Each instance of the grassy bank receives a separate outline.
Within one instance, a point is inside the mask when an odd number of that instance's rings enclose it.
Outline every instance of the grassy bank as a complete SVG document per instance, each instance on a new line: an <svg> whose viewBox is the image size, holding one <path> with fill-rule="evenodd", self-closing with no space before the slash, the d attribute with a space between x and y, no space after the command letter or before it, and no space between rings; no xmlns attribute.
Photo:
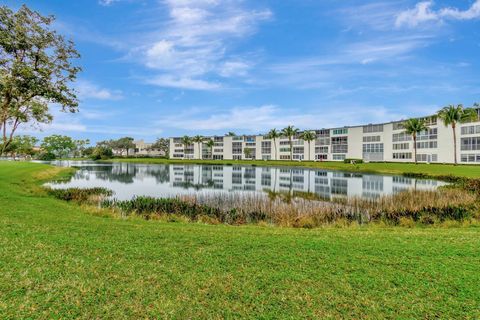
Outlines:
<svg viewBox="0 0 480 320"><path fill-rule="evenodd" d="M378 173L400 175L408 173L423 174L430 176L440 176L451 175L461 177L480 178L480 165L464 165L430 164L396 163L366 163L353 165L340 162L322 162L304 161L300 162L294 161L288 161L234 160L181 160L157 158L116 158L108 161L153 164L202 164L225 165L246 165L269 166L298 166L312 168L335 170L339 170L355 172Z"/></svg>
<svg viewBox="0 0 480 320"><path fill-rule="evenodd" d="M457 228L327 228L310 230L251 226L235 227L230 226L155 222L137 219L123 220L92 215L79 206L51 198L39 186L40 181L65 172L60 169L38 164L0 162L0 314L6 318L236 318L342 318L478 318L480 295L480 228Z"/></svg>

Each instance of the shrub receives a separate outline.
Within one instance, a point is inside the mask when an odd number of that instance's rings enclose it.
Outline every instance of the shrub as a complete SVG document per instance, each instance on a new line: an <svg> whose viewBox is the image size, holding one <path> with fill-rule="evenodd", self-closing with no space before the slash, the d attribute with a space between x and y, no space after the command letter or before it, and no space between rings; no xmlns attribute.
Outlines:
<svg viewBox="0 0 480 320"><path fill-rule="evenodd" d="M56 155L50 152L42 152L37 155L37 159L43 161L51 161L56 159Z"/></svg>
<svg viewBox="0 0 480 320"><path fill-rule="evenodd" d="M105 188L95 187L97 188L89 188L83 189L79 188L57 189L48 189L48 193L53 196L57 198L65 201L86 202L92 201L95 197L112 196L112 191Z"/></svg>
<svg viewBox="0 0 480 320"><path fill-rule="evenodd" d="M113 154L112 149L102 146L98 146L96 147L95 147L91 155L91 159L94 160L104 160L109 159L113 157Z"/></svg>
<svg viewBox="0 0 480 320"><path fill-rule="evenodd" d="M348 163L349 164L354 162L355 164L359 164L363 163L363 159L345 158L347 159L344 159L344 163Z"/></svg>

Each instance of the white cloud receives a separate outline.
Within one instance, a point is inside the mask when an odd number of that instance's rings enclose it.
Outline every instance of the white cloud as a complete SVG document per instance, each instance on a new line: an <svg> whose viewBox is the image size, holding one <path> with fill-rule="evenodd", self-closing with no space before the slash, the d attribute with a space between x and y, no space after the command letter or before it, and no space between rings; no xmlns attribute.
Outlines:
<svg viewBox="0 0 480 320"><path fill-rule="evenodd" d="M99 4L103 6L109 6L118 1L120 0L99 0Z"/></svg>
<svg viewBox="0 0 480 320"><path fill-rule="evenodd" d="M299 115L298 110L280 108L274 105L264 105L257 107L239 107L207 116L208 117L202 117L204 113L199 113L194 110L171 116L164 117L158 121L158 125L163 127L181 129L188 131L199 131L210 132L218 130L242 130L246 133L258 133L263 132L269 128L282 128L289 125L293 125L302 129L311 129L349 125L356 125L367 122L382 122L395 120L406 117L403 115L389 110L383 106L363 107L353 106L355 107L323 108L316 112L305 112Z"/></svg>
<svg viewBox="0 0 480 320"><path fill-rule="evenodd" d="M416 4L415 8L406 10L400 13L397 17L395 23L396 26L399 27L406 25L410 27L414 27L422 23L429 21L434 21L439 19L437 13L432 11L431 8L433 4L433 1L423 1L425 2L420 2Z"/></svg>
<svg viewBox="0 0 480 320"><path fill-rule="evenodd" d="M240 76L242 77L247 75L249 69L251 68L251 64L248 63L244 61L227 61L219 65L218 72L220 76L225 77Z"/></svg>
<svg viewBox="0 0 480 320"><path fill-rule="evenodd" d="M391 66L395 66L393 72L398 73L398 66L400 62L405 70L405 61L412 58L412 53L416 50L426 47L433 39L431 35L413 35L407 36L395 36L385 37L351 43L342 48L324 55L305 57L301 57L295 60L274 64L267 67L267 76L263 77L264 84L269 84L292 87L299 89L328 88L337 87L359 79L385 78L392 71ZM257 84L262 86L262 81Z"/></svg>
<svg viewBox="0 0 480 320"><path fill-rule="evenodd" d="M147 83L163 87L178 88L185 89L187 88L193 90L215 90L221 88L220 84L203 80L197 79L176 77L173 75L163 75L161 76L157 76L151 79L147 80Z"/></svg>
<svg viewBox="0 0 480 320"><path fill-rule="evenodd" d="M163 72L160 81L147 81L156 85L201 90L211 90L213 86L217 88L221 85L210 83L203 78L214 76L230 77L245 76L249 67L249 63L240 58L231 58L229 51L232 42L253 33L260 22L269 19L272 14L269 10L250 10L242 7L242 1L198 0L167 0L163 2L168 12L168 18L164 23L157 27L158 31L146 40L145 44L135 47L129 54L130 58L140 59L146 67Z"/></svg>
<svg viewBox="0 0 480 320"><path fill-rule="evenodd" d="M454 19L463 20L468 20L473 19L480 18L480 0L476 0L468 10L462 11L456 8L445 8L440 11L440 16Z"/></svg>
<svg viewBox="0 0 480 320"><path fill-rule="evenodd" d="M102 88L88 81L84 80L77 81L76 89L78 92L80 99L87 99L110 100L119 100L123 98L122 92L118 90L113 91L105 88Z"/></svg>
<svg viewBox="0 0 480 320"><path fill-rule="evenodd" d="M468 9L462 11L457 8L443 8L439 10L433 10L434 1L424 1L417 3L414 8L403 11L396 16L395 26L400 27L404 26L411 27L415 27L423 23L435 21L441 22L445 19L464 20L468 20L480 18L480 0L476 0Z"/></svg>

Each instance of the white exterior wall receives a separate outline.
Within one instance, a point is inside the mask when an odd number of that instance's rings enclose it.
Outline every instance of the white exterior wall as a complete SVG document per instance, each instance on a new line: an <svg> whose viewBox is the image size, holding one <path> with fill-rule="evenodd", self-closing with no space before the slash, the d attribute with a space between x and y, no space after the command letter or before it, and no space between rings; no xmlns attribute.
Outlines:
<svg viewBox="0 0 480 320"><path fill-rule="evenodd" d="M395 126L393 122L376 125L367 125L379 128L383 125L383 129L372 132L364 132L364 126L359 126L330 129L329 145L317 145L316 141L310 142L310 150L308 143L295 138L292 140L294 148L303 146L303 154L294 153L294 160L307 160L310 151L310 161L315 161L316 153L316 147L328 147L328 151L326 161L341 161L345 158L350 159L361 159L368 161L363 151L363 144L383 144L383 154L375 154L372 161L397 162L415 162L413 140L408 136L404 141L394 141L393 136L405 131ZM278 160L288 160L290 155L288 139L283 137L276 139L275 143L277 152L275 156L275 148L273 140L266 139L260 135L246 137L239 141L237 137L223 136L223 147L219 141L214 148L213 157L219 159L231 160L239 156L245 160L245 148L254 149L254 158L261 161L264 156ZM417 140L417 143L427 142L430 147L437 144L437 148L418 148L417 153L420 158L419 162L446 163L454 163L453 140L452 128L444 126L440 121L429 125L429 129L436 130L436 134L428 135L434 139L425 139L425 134ZM480 145L474 145L472 150L461 150L462 138L480 138L480 125L480 121L459 125L456 130L457 136L457 155L459 163L475 163L480 164ZM176 138L170 138L170 158L176 159L189 158L201 159L198 144L194 144L194 152L185 157L181 143L173 141ZM346 136L348 140L348 151L342 154L333 153L332 146L332 138ZM242 153L235 155L231 152L233 142L242 142ZM271 141L271 153L267 155L262 152L262 141ZM461 127L475 126L474 133L462 134ZM402 147L408 144L408 149L395 149L395 145ZM376 137L367 139L375 139L377 140L364 142L364 137ZM247 137L252 140L246 142ZM342 129L348 132L337 131ZM400 156L407 156L401 159ZM372 157L369 153L367 156Z"/></svg>

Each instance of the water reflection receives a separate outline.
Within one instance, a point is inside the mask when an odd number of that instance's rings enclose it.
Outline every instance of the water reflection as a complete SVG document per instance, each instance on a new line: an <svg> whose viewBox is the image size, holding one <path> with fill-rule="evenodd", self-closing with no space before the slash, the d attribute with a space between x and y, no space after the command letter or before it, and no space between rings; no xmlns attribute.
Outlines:
<svg viewBox="0 0 480 320"><path fill-rule="evenodd" d="M262 167L210 165L154 165L123 163L100 164L93 162L54 162L58 166L75 166L80 168L69 182L50 183L51 187L105 187L114 191L117 199L127 199L141 195L157 197L165 197L202 192L255 192L267 194L271 197L277 194L284 194L325 199L356 197L375 198L414 188L421 190L433 189L445 183L434 180L421 180L399 176L389 176L353 173L293 167Z"/></svg>

